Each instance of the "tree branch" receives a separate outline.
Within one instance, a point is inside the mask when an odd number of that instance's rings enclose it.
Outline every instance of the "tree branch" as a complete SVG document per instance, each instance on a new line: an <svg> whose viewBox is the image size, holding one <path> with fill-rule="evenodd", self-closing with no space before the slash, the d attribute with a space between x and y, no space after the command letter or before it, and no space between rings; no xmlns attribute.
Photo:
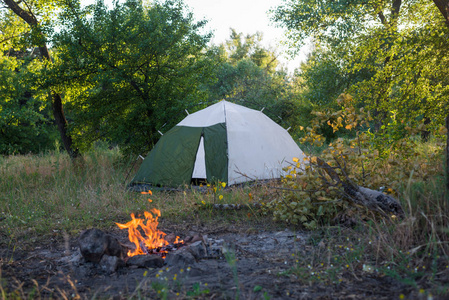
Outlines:
<svg viewBox="0 0 449 300"><path fill-rule="evenodd" d="M396 20L399 15L400 10L402 2L402 0L396 0L392 2L391 16L392 20Z"/></svg>
<svg viewBox="0 0 449 300"><path fill-rule="evenodd" d="M31 26L37 26L38 22L36 18L32 13L21 8L18 3L20 3L21 2L16 2L12 0L3 0L3 1L7 6L9 8L17 15L21 18L28 24Z"/></svg>
<svg viewBox="0 0 449 300"><path fill-rule="evenodd" d="M324 170L331 178L334 181L343 188L342 192L345 197L354 203L360 205L377 212L386 217L388 213L392 213L401 217L405 214L400 203L392 197L381 192L355 185L350 179L337 160L338 168L342 171L343 175L342 174L343 180L340 176L329 164L317 157L316 159L318 167ZM333 186L329 183L330 186Z"/></svg>
<svg viewBox="0 0 449 300"><path fill-rule="evenodd" d="M447 0L433 0L434 3L440 11L444 18L446 25L449 26L449 1Z"/></svg>
<svg viewBox="0 0 449 300"><path fill-rule="evenodd" d="M380 12L379 11L378 16L380 20L383 25L387 25L387 21L383 13L384 12Z"/></svg>

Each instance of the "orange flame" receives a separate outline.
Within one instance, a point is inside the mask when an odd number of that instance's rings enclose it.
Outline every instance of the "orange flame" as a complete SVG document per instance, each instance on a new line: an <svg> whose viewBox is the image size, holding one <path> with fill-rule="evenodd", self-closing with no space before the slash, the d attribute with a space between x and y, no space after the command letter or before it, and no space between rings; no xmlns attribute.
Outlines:
<svg viewBox="0 0 449 300"><path fill-rule="evenodd" d="M141 194L145 194L152 195L152 191L150 190L147 191L149 192L144 192L146 191L141 192ZM150 199L147 200L150 202L152 202L152 200Z"/></svg>
<svg viewBox="0 0 449 300"><path fill-rule="evenodd" d="M141 218L136 218L133 212L131 215L132 220L125 224L116 223L120 229L128 229L128 235L129 239L136 247L135 251L129 250L128 252L128 256L132 256L139 255L148 254L148 250L159 248L165 246L169 244L164 238L166 234L163 232L157 229L158 222L158 218L160 215L160 211L156 209L151 210L152 213L144 212L145 219ZM143 236L139 230L140 226L146 236Z"/></svg>
<svg viewBox="0 0 449 300"><path fill-rule="evenodd" d="M148 254L150 250L160 248L169 245L169 242L164 239L166 235L165 233L157 229L158 223L158 219L161 215L160 210L154 208L149 212L144 212L144 218L135 217L134 213L131 214L132 220L124 224L116 223L117 226L121 229L128 229L128 238L136 247L135 251L129 250L127 254L129 257L137 255L143 255ZM174 243L182 243L183 241L177 236ZM139 226L144 233L144 236L140 233ZM150 190L148 193L144 192L141 194L152 194ZM151 203L151 198L147 200Z"/></svg>

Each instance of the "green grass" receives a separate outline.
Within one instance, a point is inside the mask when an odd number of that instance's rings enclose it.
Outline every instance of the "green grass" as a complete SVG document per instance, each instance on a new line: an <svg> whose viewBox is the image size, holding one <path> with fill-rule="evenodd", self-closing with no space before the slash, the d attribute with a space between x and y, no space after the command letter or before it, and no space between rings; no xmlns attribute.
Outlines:
<svg viewBox="0 0 449 300"><path fill-rule="evenodd" d="M160 209L162 214L159 220L163 224L182 224L186 222L218 227L233 226L244 228L249 233L252 228L263 226L267 229L288 225L271 222L271 212L257 209L231 210L218 213L209 204L219 203L250 204L255 202L265 203L282 196L282 192L269 185L247 186L223 189L218 185L209 187L205 193L187 189L183 192L168 192L154 191L153 196L127 191L125 179L129 173L134 174L138 165L131 170L132 162L124 160L117 149L90 152L73 164L67 155L59 153L33 155L0 157L0 245L12 250L19 242L23 248L51 235L62 237L64 233L76 237L81 231L91 227L106 229L117 228L115 222L128 222L130 213L141 213L152 208ZM449 290L445 280L449 273L449 214L442 170L439 174L420 181L406 182L399 192L399 197L406 211L406 217L402 220L386 220L374 219L352 228L329 224L313 232L305 249L291 254L295 259L295 265L279 276L287 276L301 284L329 284L338 285L348 278L359 280L368 275L391 277L407 285L414 296L447 295ZM441 161L432 156L426 168L441 168ZM208 290L204 287L190 289L190 294L200 294ZM423 148L419 151L430 157L435 150ZM0 285L0 295L17 295L25 291L8 294ZM163 287L153 286L154 291L162 291Z"/></svg>
<svg viewBox="0 0 449 300"><path fill-rule="evenodd" d="M432 295L446 297L449 293L449 285L446 279L449 274L449 241L447 196L444 185L444 181L440 175L423 182L410 182L399 195L406 212L405 218L401 220L395 219L388 220L380 219L375 219L360 223L354 228L347 228L339 226L326 226L314 231L309 240L305 250L292 254L295 258L296 263L291 269L281 275L297 278L299 282L312 284L319 282L337 285L349 278L356 280L362 280L366 276L390 277L408 286L408 290L412 298L418 297L431 299Z"/></svg>
<svg viewBox="0 0 449 300"><path fill-rule="evenodd" d="M0 232L11 239L25 239L32 236L44 236L49 234L65 232L74 235L89 227L106 228L116 227L115 223L129 220L130 213L141 213L152 208L160 209L162 213L162 220L178 223L184 220L220 223L255 221L258 217L257 213L249 211L231 211L226 214L214 214L211 209L207 209L204 204L223 203L250 203L254 201L268 201L269 191L265 188L252 189L245 187L222 190L221 186L214 193L213 186L209 187L205 193L187 189L183 192L170 192L154 191L151 197L127 190L125 179L129 173L134 174L137 166L130 170L132 164L123 160L118 150L104 150L89 153L73 163L67 155L56 153L50 153L38 155L0 157L0 219ZM150 197L152 202L147 201Z"/></svg>
<svg viewBox="0 0 449 300"><path fill-rule="evenodd" d="M90 226L107 227L112 225L113 220L129 212L143 207L143 202L133 201L137 195L126 191L123 183L126 164L118 164L119 153L109 152L105 153L90 153L73 165L67 155L58 154L45 154L37 156L12 156L4 158L0 161L0 175L3 179L0 183L0 201L2 208L0 212L3 220L0 227L2 231L8 231L9 235L18 237L25 234L45 234L49 232L65 231L73 233Z"/></svg>

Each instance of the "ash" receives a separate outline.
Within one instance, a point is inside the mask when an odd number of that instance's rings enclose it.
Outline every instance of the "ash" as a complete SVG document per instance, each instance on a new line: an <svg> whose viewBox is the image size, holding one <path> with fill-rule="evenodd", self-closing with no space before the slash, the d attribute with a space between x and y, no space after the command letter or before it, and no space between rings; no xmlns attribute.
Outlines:
<svg viewBox="0 0 449 300"><path fill-rule="evenodd" d="M144 294L154 292L153 285L159 281L172 287L181 286L187 290L199 283L207 286L207 290L214 294L221 295L216 299L227 298L234 298L236 294L236 276L238 277L239 293L247 292L251 294L255 286L271 286L279 292L270 292L272 299L276 299L275 293L285 294L287 280L277 275L291 268L295 258L290 255L303 249L308 234L289 230L274 232L262 232L244 234L237 232L223 232L204 234L194 231L183 237L187 244L168 253L165 259L158 255L142 255L131 257L123 256L124 251L132 247L125 232L105 233L93 232L89 234L95 237L94 246L80 245L80 238L63 243L52 249L37 249L32 253L22 255L27 264L20 264L20 257L17 257L16 264L3 269L3 274L19 272L29 278L38 278L38 283L46 286L45 291L74 289L73 293L87 299L99 294L103 298L128 297L137 291ZM96 255L86 254L89 247ZM246 300L253 297L247 295ZM123 251L118 251L120 245ZM30 282L30 288L34 283Z"/></svg>

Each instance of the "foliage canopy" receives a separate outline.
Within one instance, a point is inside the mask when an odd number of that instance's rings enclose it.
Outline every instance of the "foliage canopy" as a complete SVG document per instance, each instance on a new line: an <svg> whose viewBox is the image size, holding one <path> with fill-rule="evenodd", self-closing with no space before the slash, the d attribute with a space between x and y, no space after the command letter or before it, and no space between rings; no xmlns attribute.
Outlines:
<svg viewBox="0 0 449 300"><path fill-rule="evenodd" d="M183 110L186 103L199 102L204 96L198 89L199 84L208 80L208 71L211 65L205 48L210 36L198 34L205 22L194 22L191 13L185 13L183 3L179 1L154 2L146 8L141 2L131 1L116 3L110 11L101 0L94 5L82 8L75 2L70 2L60 15L62 29L53 35L54 48L57 52L56 65L49 73L47 84L65 91L65 98L73 120L71 127L77 145L86 150L95 140L106 138L115 143L125 146L128 150L140 153L147 151L159 136L158 130L168 121L175 121L172 116Z"/></svg>
<svg viewBox="0 0 449 300"><path fill-rule="evenodd" d="M326 103L339 92L332 89L339 85L352 94L359 104L371 110L376 121L376 130L394 118L411 122L416 126L423 118L434 130L441 125L448 109L447 56L449 29L441 20L440 13L432 2L422 1L377 0L369 1L321 1L317 0L305 1L289 0L273 11L273 20L288 30L287 34L293 47L305 42L309 37L315 44L315 52L302 68L308 98L316 104Z"/></svg>

